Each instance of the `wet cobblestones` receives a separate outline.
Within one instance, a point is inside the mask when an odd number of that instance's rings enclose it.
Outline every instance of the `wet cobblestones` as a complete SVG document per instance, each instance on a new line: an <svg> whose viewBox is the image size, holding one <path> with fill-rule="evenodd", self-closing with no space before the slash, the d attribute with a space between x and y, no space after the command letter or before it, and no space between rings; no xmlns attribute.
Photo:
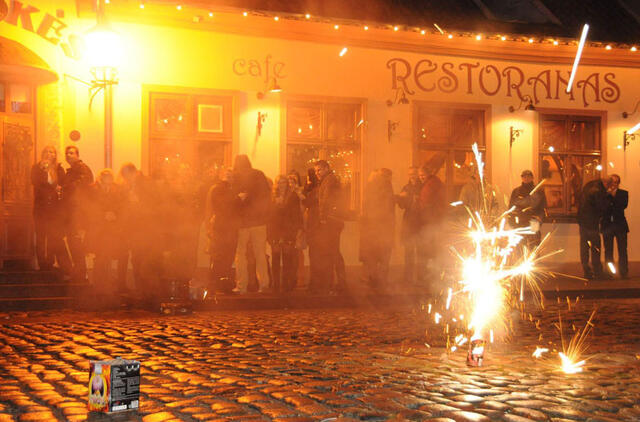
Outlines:
<svg viewBox="0 0 640 422"><path fill-rule="evenodd" d="M600 302L588 353L590 357L585 372L568 376L558 371L557 353L542 361L530 357L536 345L558 347L559 337L553 326L558 314L552 305L531 319L543 318L540 331L529 320L517 324L512 341L490 345L483 368L467 368L463 351L447 354L441 341L432 341L427 348L425 332L435 328L421 309L249 311L202 313L189 316L169 317L139 312L104 315L73 312L22 314L0 314L0 421L29 421L140 420L146 422L183 421L349 421L353 420L468 421L639 421L640 413L640 300ZM86 408L89 359L111 359L118 356L142 361L141 410L112 416L88 413ZM584 324L596 303L587 301L569 311L561 304L565 326Z"/></svg>

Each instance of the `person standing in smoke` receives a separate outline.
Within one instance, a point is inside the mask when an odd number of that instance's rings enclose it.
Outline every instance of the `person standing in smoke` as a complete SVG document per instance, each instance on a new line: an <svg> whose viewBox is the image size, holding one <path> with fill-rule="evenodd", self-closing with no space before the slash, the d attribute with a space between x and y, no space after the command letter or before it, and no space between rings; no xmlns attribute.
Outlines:
<svg viewBox="0 0 640 422"><path fill-rule="evenodd" d="M585 279L601 279L604 275L602 270L601 253L601 243L600 232L601 224L609 203L607 199L607 186L604 182L608 180L596 179L585 184L580 195L579 206L577 214L577 219L579 227L580 243L580 257Z"/></svg>
<svg viewBox="0 0 640 422"><path fill-rule="evenodd" d="M366 282L373 288L381 287L387 281L391 251L393 246L395 233L395 200L391 181L392 173L389 169L383 168L371 173L364 194L363 212L361 217L360 246L360 259L363 263Z"/></svg>
<svg viewBox="0 0 640 422"><path fill-rule="evenodd" d="M121 166L118 179L122 190L123 200L122 218L123 232L121 255L118 261L118 285L125 285L128 267L129 251L131 256L131 261L136 290L143 294L145 290L151 289L153 284L152 280L151 261L152 252L159 243L156 216L156 211L154 191L151 181L139 171L133 163L126 163Z"/></svg>
<svg viewBox="0 0 640 422"><path fill-rule="evenodd" d="M121 187L114 183L114 176L111 169L104 169L99 174L95 183L92 188L90 197L91 217L91 224L87 232L88 242L88 249L96 254L93 273L94 283L109 285L110 271L112 261L122 259L123 251L126 247L122 241L123 233L122 214L124 202L124 196ZM126 287L125 279L118 277L116 286L119 292L125 291ZM118 262L118 268L127 263Z"/></svg>
<svg viewBox="0 0 640 422"><path fill-rule="evenodd" d="M31 179L34 189L34 222L36 246L36 253L39 269L45 271L52 271L55 260L64 276L69 277L71 270L71 262L63 239L64 233L61 204L62 185L65 175L65 171L57 160L57 153L54 146L44 146L41 155L41 161L33 165L31 173Z"/></svg>
<svg viewBox="0 0 640 422"><path fill-rule="evenodd" d="M320 290L322 272L319 267L320 263L319 255L321 251L320 242L321 235L320 232L320 223L318 197L318 180L314 168L308 168L307 180L303 190L304 199L302 204L305 208L306 237L306 241L308 245L309 267L309 279L308 290L313 293Z"/></svg>
<svg viewBox="0 0 640 422"><path fill-rule="evenodd" d="M240 202L232 188L232 170L227 168L220 168L218 179L210 189L207 196L207 206L208 234L210 239L209 252L211 259L211 274L212 290L227 293L233 289L233 265L238 239L238 209Z"/></svg>
<svg viewBox="0 0 640 422"><path fill-rule="evenodd" d="M619 174L612 174L608 180L608 189L607 193L608 207L602 223L602 229L605 253L605 261L612 264L614 255L613 248L614 238L616 239L618 254L618 271L621 278L626 279L628 275L627 235L629 228L624 212L628 204L628 191L623 189L618 189L621 181Z"/></svg>
<svg viewBox="0 0 640 422"><path fill-rule="evenodd" d="M510 214L510 224L513 228L524 227L529 227L535 234L527 235L527 242L526 246L531 249L540 244L541 238L541 233L540 229L545 213L546 202L544 193L540 190L533 192L534 186L534 177L531 170L524 170L521 174L522 184L512 191L509 203L509 209L515 208Z"/></svg>
<svg viewBox="0 0 640 422"><path fill-rule="evenodd" d="M238 155L235 160L233 172L233 185L235 196L240 200L239 211L240 222L238 236L238 243L236 254L237 285L234 292L243 294L247 292L249 280L249 274L247 258L247 246L250 241L256 261L256 273L259 285L259 292L266 292L269 284L269 274L266 256L266 246L267 236L266 225L270 215L270 186L263 172L252 168L250 161L246 155Z"/></svg>
<svg viewBox="0 0 640 422"><path fill-rule="evenodd" d="M404 247L404 279L405 283L410 284L417 282L423 282L424 271L421 270L422 266L418 259L419 243L419 235L422 224L419 203L420 192L422 187L418 174L418 168L413 166L409 168L409 178L408 182L402 189L400 194L396 195L396 201L399 207L404 210L401 229L401 237Z"/></svg>
<svg viewBox="0 0 640 422"><path fill-rule="evenodd" d="M336 291L343 291L347 288L343 269L344 265L340 252L340 236L344 226L343 220L344 216L343 204L341 202L341 187L338 179L331 169L327 161L319 160L315 165L315 171L319 182L317 194L318 198L318 215L319 219L318 234L318 265L320 289L326 292L331 288L334 270L336 274Z"/></svg>
<svg viewBox="0 0 640 422"><path fill-rule="evenodd" d="M277 292L290 292L295 284L298 259L296 247L296 242L303 227L303 223L298 194L289 187L289 182L286 176L280 174L274 181L272 200L272 214L267 227L267 236L272 252L271 269L272 267L273 289Z"/></svg>
<svg viewBox="0 0 640 422"><path fill-rule="evenodd" d="M422 263L427 269L429 278L428 283L433 283L433 280L439 272L439 251L442 245L440 241L442 234L446 208L447 208L445 187L443 183L436 174L436 169L426 164L419 169L419 177L422 184L419 200L419 206L422 224L420 234L420 256Z"/></svg>
<svg viewBox="0 0 640 422"><path fill-rule="evenodd" d="M87 278L87 272L85 252L85 237L87 226L87 197L90 186L93 182L93 174L89 167L80 159L78 147L68 146L65 150L65 159L70 166L67 170L62 183L62 190L63 206L66 219L66 236L73 263L72 279L78 282L85 282Z"/></svg>

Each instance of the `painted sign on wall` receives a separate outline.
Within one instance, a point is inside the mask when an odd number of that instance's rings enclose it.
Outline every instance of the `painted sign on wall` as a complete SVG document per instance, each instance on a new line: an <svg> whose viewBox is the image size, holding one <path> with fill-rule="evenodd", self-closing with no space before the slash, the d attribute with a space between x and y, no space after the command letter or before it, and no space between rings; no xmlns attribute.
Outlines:
<svg viewBox="0 0 640 422"><path fill-rule="evenodd" d="M587 107L598 102L614 103L619 100L621 91L615 81L616 75L612 72L594 72L582 79L577 80L571 92L567 93L566 89L570 75L570 70L546 69L536 74L528 74L518 66L510 65L500 66L492 64L481 65L480 62L466 62L456 65L450 61L439 63L430 59L422 59L412 63L402 58L393 58L387 61L386 66L391 72L391 88L395 90L400 88L410 95L414 95L416 91L429 92L453 93L462 91L472 95L479 92L487 96L505 95L510 98L515 96L523 101L528 94L537 105L542 100L558 100L567 98L571 101L576 101L576 97Z"/></svg>
<svg viewBox="0 0 640 422"><path fill-rule="evenodd" d="M79 58L80 47L82 38L74 34L66 34L67 25L60 18L47 13L42 16L39 9L31 5L25 4L19 1L12 1L9 5L6 0L0 0L0 22L16 26L38 35L45 40L57 46L60 46L67 57L76 59ZM64 15L63 11L59 11L60 17Z"/></svg>

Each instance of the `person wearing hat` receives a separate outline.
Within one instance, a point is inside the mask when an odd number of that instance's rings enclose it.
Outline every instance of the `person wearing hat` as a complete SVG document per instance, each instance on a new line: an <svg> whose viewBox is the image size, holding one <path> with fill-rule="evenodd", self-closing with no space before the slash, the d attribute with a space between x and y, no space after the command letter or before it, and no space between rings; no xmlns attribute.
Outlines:
<svg viewBox="0 0 640 422"><path fill-rule="evenodd" d="M514 208L510 215L510 224L512 228L523 227L530 227L535 234L528 236L526 245L530 248L537 246L541 240L540 228L545 214L545 197L543 192L539 190L532 192L535 186L533 181L534 177L531 170L524 170L521 174L522 184L513 190L509 202L509 209Z"/></svg>

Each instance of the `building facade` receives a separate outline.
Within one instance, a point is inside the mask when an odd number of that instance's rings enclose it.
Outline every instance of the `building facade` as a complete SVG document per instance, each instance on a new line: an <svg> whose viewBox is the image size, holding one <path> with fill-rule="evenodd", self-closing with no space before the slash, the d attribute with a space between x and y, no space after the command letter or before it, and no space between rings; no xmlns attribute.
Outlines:
<svg viewBox="0 0 640 422"><path fill-rule="evenodd" d="M631 228L629 251L632 262L640 259L639 239L632 233L640 212L635 201L634 181L640 177L640 139L624 138L625 132L640 121L638 73L640 54L633 45L586 44L571 91L567 92L577 41L517 35L449 32L444 28L418 28L234 9L219 9L165 2L112 2L101 5L120 42L98 48L87 43L87 34L96 24L96 6L91 2L14 1L0 0L0 115L2 119L2 259L6 261L31 256L29 168L45 145L55 144L61 158L65 145L77 145L83 159L96 173L110 162L116 172L124 162L133 162L145 172L200 179L213 164L230 165L235 154L244 154L271 178L294 169L304 175L314 159L328 159L349 191L352 209L359 210L366 175L375 168L387 167L393 171L396 192L406 183L407 167L427 162L436 165L452 202L474 169L473 142L484 155L486 178L506 197L520 182L520 171L531 168L537 181L543 178L549 217L542 229L554 232L550 247L565 252L553 258L563 262L578 262L578 231L575 219L577 191L585 182L606 173L618 173L632 198L627 213ZM88 57L97 52L105 56L111 48L118 54L116 83L112 87L112 145L105 146L105 91L95 85ZM346 262L357 264L358 224L348 223L342 241ZM11 47L21 54L4 54Z"/></svg>

